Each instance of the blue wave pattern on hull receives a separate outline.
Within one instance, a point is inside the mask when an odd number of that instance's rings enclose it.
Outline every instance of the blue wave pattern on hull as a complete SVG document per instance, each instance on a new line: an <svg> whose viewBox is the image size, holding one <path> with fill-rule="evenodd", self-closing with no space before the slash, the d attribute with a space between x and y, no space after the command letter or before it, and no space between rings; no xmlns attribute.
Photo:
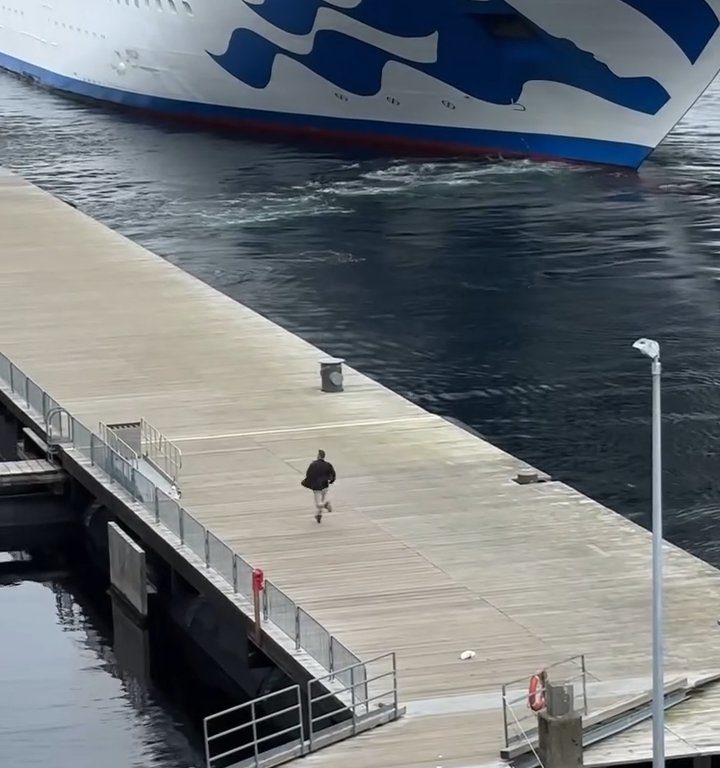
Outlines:
<svg viewBox="0 0 720 768"><path fill-rule="evenodd" d="M163 98L98 85L61 75L0 52L0 68L31 78L47 87L97 101L110 103L155 114L243 128L248 124L269 128L276 127L296 133L308 132L358 141L364 137L374 137L398 144L432 146L454 153L464 151L485 150L489 152L565 159L635 168L641 164L653 148L636 144L542 134L397 123L390 125L369 120L343 119L227 107L196 102Z"/></svg>
<svg viewBox="0 0 720 768"><path fill-rule="evenodd" d="M720 26L720 22L715 13L705 0L623 0L624 3L634 8L653 22L675 41L690 61L694 64L705 49Z"/></svg>
<svg viewBox="0 0 720 768"><path fill-rule="evenodd" d="M342 9L323 0L269 0L248 6L265 21L286 33L305 36L313 32L320 9L331 9L380 32L414 40L438 34L437 59L431 63L412 62L340 30L318 29L310 53L298 54L281 47L247 27L234 30L225 53L210 54L221 67L246 84L261 90L269 86L276 57L281 54L293 58L336 87L359 96L376 95L381 89L384 66L395 60L437 79L477 99L499 105L515 104L528 81L551 81L578 88L613 103L646 114L656 114L669 100L669 94L658 81L649 77L620 77L591 54L568 40L554 37L530 22L503 0L486 0L481 4L464 0L362 0L355 7ZM660 27L680 33L678 38L693 55L704 49L712 36L712 24L705 11L709 12L717 25L717 19L704 0L683 0L681 10L676 3L660 12L654 6L658 0L623 0L642 12L647 4L647 16ZM532 35L523 39L493 33L493 25L513 18L532 30Z"/></svg>

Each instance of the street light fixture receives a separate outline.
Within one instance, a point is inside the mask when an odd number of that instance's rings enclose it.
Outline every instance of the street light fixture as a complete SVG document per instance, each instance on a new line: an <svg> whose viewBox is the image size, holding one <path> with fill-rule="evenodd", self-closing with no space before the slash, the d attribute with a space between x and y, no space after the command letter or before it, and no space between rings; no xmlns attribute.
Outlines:
<svg viewBox="0 0 720 768"><path fill-rule="evenodd" d="M652 386L652 587L653 595L652 604L652 615L653 696L653 768L664 768L665 761L664 738L664 675L663 606L663 570L662 489L661 476L662 468L661 445L661 378L660 345L652 339L640 338L632 346L651 360Z"/></svg>

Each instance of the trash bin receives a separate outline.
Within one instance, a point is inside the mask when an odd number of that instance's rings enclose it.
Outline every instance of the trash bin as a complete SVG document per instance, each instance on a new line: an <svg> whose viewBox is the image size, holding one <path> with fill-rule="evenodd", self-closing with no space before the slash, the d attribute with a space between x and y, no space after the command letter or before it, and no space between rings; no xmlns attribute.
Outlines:
<svg viewBox="0 0 720 768"><path fill-rule="evenodd" d="M323 392L343 392L343 377L342 366L345 360L336 358L329 358L320 362L321 382L321 388Z"/></svg>

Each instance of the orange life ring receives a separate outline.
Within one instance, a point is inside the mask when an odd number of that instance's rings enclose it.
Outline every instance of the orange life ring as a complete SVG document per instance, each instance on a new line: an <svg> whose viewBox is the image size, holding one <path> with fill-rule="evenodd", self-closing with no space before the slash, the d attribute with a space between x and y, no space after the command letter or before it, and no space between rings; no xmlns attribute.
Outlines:
<svg viewBox="0 0 720 768"><path fill-rule="evenodd" d="M531 677L529 685L528 702L530 709L534 712L538 712L544 709L546 704L544 689L544 673L540 672Z"/></svg>

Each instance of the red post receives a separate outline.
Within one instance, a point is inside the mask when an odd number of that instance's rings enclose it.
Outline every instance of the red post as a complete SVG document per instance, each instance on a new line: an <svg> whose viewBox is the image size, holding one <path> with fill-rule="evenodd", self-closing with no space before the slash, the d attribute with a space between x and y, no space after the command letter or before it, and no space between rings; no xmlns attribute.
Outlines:
<svg viewBox="0 0 720 768"><path fill-rule="evenodd" d="M259 647L261 643L261 595L264 589L265 585L264 573L260 568L255 568L252 574L252 582L254 606L255 634L256 643Z"/></svg>

